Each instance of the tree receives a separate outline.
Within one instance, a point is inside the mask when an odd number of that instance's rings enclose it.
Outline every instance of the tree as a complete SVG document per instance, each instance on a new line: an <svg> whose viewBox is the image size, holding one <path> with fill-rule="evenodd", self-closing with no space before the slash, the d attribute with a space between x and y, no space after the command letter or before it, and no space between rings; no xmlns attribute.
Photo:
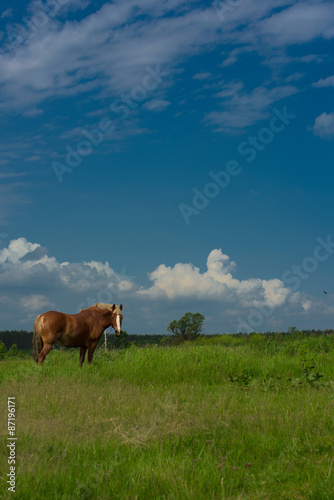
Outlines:
<svg viewBox="0 0 334 500"><path fill-rule="evenodd" d="M201 333L203 323L205 319L200 313L192 313L188 312L178 320L173 320L169 325L167 329L170 332L175 336L174 338L178 341L193 340Z"/></svg>

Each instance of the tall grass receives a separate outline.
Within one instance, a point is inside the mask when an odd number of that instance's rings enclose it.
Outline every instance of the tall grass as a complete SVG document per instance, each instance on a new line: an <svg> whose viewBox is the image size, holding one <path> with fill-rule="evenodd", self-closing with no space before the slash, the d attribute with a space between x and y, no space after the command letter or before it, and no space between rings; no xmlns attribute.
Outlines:
<svg viewBox="0 0 334 500"><path fill-rule="evenodd" d="M1 392L5 401L8 396L16 396L17 405L17 497L21 499L123 499L246 498L281 499L295 498L332 499L334 488L332 466L334 457L333 442L333 410L334 350L330 341L323 344L313 340L267 341L255 337L252 341L200 341L175 347L130 348L99 353L90 366L78 367L78 351L52 351L41 368L30 360L13 358L0 362ZM0 495L7 499L6 475L8 471L7 451L5 445L1 450ZM6 444L7 432L6 413L1 414L1 441ZM312 372L324 375L313 379L307 376L305 365L308 361Z"/></svg>

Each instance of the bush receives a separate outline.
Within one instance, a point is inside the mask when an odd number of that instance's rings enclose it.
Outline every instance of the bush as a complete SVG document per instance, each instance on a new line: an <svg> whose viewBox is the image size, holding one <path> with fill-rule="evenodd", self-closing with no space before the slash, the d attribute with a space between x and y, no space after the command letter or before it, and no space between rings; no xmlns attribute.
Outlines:
<svg viewBox="0 0 334 500"><path fill-rule="evenodd" d="M254 333L250 336L249 341L252 345L253 344L263 343L265 340L265 336L259 333Z"/></svg>
<svg viewBox="0 0 334 500"><path fill-rule="evenodd" d="M7 356L10 357L18 356L20 353L20 352L16 344L13 344L10 348L7 353Z"/></svg>
<svg viewBox="0 0 334 500"><path fill-rule="evenodd" d="M0 360L4 358L6 353L6 348L4 343L0 341Z"/></svg>

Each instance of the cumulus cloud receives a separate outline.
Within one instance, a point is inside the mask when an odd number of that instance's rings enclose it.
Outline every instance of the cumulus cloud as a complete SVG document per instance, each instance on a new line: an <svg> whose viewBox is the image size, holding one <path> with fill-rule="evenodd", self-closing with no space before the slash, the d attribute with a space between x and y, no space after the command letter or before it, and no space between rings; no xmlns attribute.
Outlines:
<svg viewBox="0 0 334 500"><path fill-rule="evenodd" d="M219 249L212 250L207 259L206 269L203 273L199 268L190 263L177 263L173 266L160 265L148 275L152 286L141 287L123 271L117 274L108 263L93 260L89 262L59 262L55 257L51 256L46 248L37 243L32 243L23 238L16 238L0 251L0 319L7 328L32 328L36 315L46 310L54 309L74 313L97 302L118 303L124 302L126 314L126 329L135 333L164 332L171 319L180 317L188 310L200 310L207 319L209 331L214 327L219 331L239 331L242 326L242 318L247 318L252 311L270 310L270 318L277 314L281 317L316 314L332 314L331 303L326 306L301 292L294 292L279 279L250 278L242 280L236 278L236 263Z"/></svg>
<svg viewBox="0 0 334 500"><path fill-rule="evenodd" d="M103 263L95 261L75 263L65 262L58 262L56 258L48 255L48 250L37 243L31 243L22 237L11 241L7 248L0 250L0 286L10 289L24 289L28 287L54 291L59 290L70 290L79 294L99 290L105 288L116 291L129 292L134 286L133 281L114 271L107 262ZM37 298L42 296L37 294L34 299L36 304Z"/></svg>
<svg viewBox="0 0 334 500"><path fill-rule="evenodd" d="M0 264L2 265L12 263L17 263L21 258L34 251L41 245L37 244L33 244L29 242L24 238L20 238L16 240L12 240L7 248L0 250Z"/></svg>
<svg viewBox="0 0 334 500"><path fill-rule="evenodd" d="M133 280L133 276L127 276L124 267L120 272L116 272L108 263L94 260L78 262L59 262L55 257L50 255L48 249L37 243L33 243L22 237L10 241L6 247L0 250L0 317L4 328L26 328L31 329L37 314L50 309L59 310L70 313L74 313L97 302L110 303L119 303L130 298L138 287Z"/></svg>
<svg viewBox="0 0 334 500"><path fill-rule="evenodd" d="M54 306L54 303L50 301L48 297L42 294L31 294L21 298L20 303L23 308L28 310L37 311L45 309Z"/></svg>
<svg viewBox="0 0 334 500"><path fill-rule="evenodd" d="M330 139L334 137L334 112L328 114L324 112L315 119L315 122L312 128L314 135L321 137L321 138Z"/></svg>
<svg viewBox="0 0 334 500"><path fill-rule="evenodd" d="M175 299L180 298L208 299L222 303L233 304L239 308L248 308L266 305L273 307L279 307L290 301L301 302L295 294L278 279L265 280L258 278L250 278L246 280L238 280L233 275L237 265L219 249L215 249L209 255L207 261L207 270L202 274L199 268L189 264L178 263L173 267L162 264L148 276L153 283L150 288L138 290L137 295L154 299L163 298Z"/></svg>

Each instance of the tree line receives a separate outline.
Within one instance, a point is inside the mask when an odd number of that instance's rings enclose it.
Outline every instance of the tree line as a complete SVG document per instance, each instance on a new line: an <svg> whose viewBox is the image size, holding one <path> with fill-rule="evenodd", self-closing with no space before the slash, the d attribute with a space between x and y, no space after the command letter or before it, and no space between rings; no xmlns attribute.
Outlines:
<svg viewBox="0 0 334 500"><path fill-rule="evenodd" d="M188 312L178 320L173 320L169 325L167 329L169 334L151 334L145 335L129 334L124 330L119 338L112 334L107 334L107 344L108 348L127 348L133 345L139 347L143 347L151 345L159 345L163 346L176 345L186 341L194 341L202 337L208 340L213 337L219 337L224 334L218 334L211 335L202 333L203 323L205 319L200 313L192 313ZM32 348L32 340L33 332L24 330L6 330L0 332L0 350L4 353L20 351L30 351ZM255 339L254 335L266 337L278 336L283 339L285 336L292 337L316 335L334 335L334 329L320 330L304 330L300 331L295 327L290 327L286 332L275 332L255 333L257 332L245 333L239 332L231 335L235 338L241 337L245 339L251 338ZM100 345L104 344L104 336L101 337ZM60 348L56 344L55 349Z"/></svg>

